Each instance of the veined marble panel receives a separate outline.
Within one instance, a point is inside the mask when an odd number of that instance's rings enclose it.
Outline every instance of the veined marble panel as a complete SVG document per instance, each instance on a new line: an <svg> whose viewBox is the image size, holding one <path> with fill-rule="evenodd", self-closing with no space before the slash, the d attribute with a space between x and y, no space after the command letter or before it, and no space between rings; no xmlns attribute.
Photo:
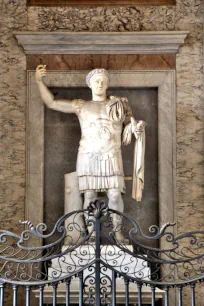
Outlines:
<svg viewBox="0 0 204 306"><path fill-rule="evenodd" d="M96 68L104 68L110 70L147 70L164 69L164 70L176 68L176 54L152 54L134 55L130 54L116 55L105 55L107 54L99 55L78 55L74 54L70 55L64 55L56 54L54 55L27 55L27 70L35 70L38 65L42 64L42 63L46 65L47 70L91 70Z"/></svg>

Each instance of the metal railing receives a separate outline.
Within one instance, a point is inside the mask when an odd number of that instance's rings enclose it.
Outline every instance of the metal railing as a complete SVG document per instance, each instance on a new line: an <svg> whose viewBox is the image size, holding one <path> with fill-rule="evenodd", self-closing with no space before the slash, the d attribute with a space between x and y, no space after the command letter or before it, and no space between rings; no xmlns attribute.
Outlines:
<svg viewBox="0 0 204 306"><path fill-rule="evenodd" d="M125 298L123 304L127 306L131 304L129 292L133 283L137 288L137 300L133 304L143 306L143 287L149 287L151 295L151 305L156 306L155 288L164 289L164 305L169 306L169 289L174 288L178 296L177 305L183 306L183 288L189 286L191 293L187 306L196 306L195 288L198 283L204 281L204 267L203 263L204 257L204 231L195 231L186 233L177 237L169 229L173 224L165 224L161 229L157 226L150 226L149 235L145 235L134 219L120 212L109 209L103 201L94 200L86 210L74 211L61 217L55 225L51 233L46 233L46 224L41 224L34 226L28 221L23 222L28 228L19 235L5 230L0 230L0 306L6 306L4 292L6 287L12 288L12 306L18 306L18 289L24 287L26 306L32 305L31 296L32 291L37 289L39 298L38 305L45 306L45 292L48 285L52 287L52 306L58 305L58 286L63 282L64 298L63 305L70 306L70 285L78 279L78 305L110 305L114 306L118 304L117 297L118 282L123 285ZM162 248L149 247L147 241L158 240ZM147 242L146 246L137 239L138 235L143 236ZM117 217L118 227L114 229L112 219ZM49 238L51 242L45 245L41 241Z"/></svg>

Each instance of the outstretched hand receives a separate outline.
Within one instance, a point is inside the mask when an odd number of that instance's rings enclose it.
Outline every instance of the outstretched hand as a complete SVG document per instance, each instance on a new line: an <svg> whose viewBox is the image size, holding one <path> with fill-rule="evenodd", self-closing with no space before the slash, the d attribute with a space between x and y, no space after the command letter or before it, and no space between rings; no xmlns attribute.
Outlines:
<svg viewBox="0 0 204 306"><path fill-rule="evenodd" d="M46 65L38 65L36 69L35 77L37 82L42 81L42 79L46 74Z"/></svg>

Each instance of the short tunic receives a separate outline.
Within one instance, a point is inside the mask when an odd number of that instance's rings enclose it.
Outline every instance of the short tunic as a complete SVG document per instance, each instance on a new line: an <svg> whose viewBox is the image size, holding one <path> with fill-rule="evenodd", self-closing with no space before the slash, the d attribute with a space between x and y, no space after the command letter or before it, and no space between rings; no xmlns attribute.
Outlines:
<svg viewBox="0 0 204 306"><path fill-rule="evenodd" d="M79 180L79 189L82 193L88 190L94 190L98 192L106 191L109 189L115 188L119 189L123 193L125 193L125 187L123 167L122 161L121 150L115 150L105 154L87 153L78 153L77 164L77 173Z"/></svg>

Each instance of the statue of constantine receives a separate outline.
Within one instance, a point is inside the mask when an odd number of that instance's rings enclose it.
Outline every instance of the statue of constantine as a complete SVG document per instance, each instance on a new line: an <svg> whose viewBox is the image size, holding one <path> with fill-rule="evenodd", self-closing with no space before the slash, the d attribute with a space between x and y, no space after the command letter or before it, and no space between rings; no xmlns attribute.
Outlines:
<svg viewBox="0 0 204 306"><path fill-rule="evenodd" d="M84 101L83 99L65 100L55 100L53 95L42 80L46 73L46 65L39 65L36 69L36 80L42 99L47 106L54 110L66 113L75 113L78 117L81 129L81 138L78 152L76 169L78 181L79 192L84 194L84 209L86 209L90 202L96 198L98 192L106 192L109 200L109 208L124 212L124 204L121 194L125 193L125 187L123 165L121 151L121 145L127 145L131 142L132 134L136 137L135 147L133 173L132 196L136 201L141 201L144 184L144 161L145 139L145 121L137 121L132 117L132 113L127 98L114 96L107 97L106 93L109 83L109 75L107 70L103 69L95 69L88 73L86 80L87 85L92 89L92 101ZM113 220L113 225L117 227L118 220Z"/></svg>

